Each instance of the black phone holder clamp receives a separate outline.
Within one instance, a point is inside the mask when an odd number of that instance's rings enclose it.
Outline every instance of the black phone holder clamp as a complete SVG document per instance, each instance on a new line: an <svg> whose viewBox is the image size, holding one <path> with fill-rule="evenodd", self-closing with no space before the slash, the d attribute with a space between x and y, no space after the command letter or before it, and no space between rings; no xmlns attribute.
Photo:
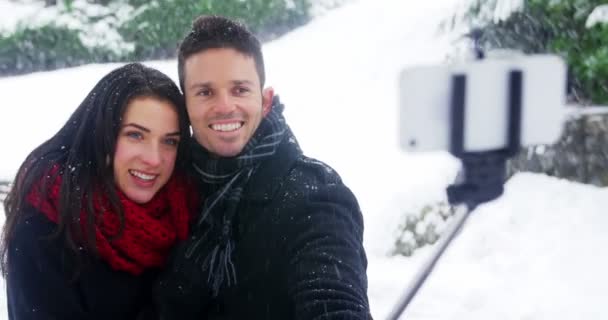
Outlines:
<svg viewBox="0 0 608 320"><path fill-rule="evenodd" d="M479 204L495 199L503 193L503 186L506 179L506 166L508 159L514 156L519 151L521 144L522 87L522 71L514 70L509 72L507 102L509 118L507 128L507 145L503 149L477 152L470 152L465 150L466 79L466 75L454 75L452 79L451 120L451 144L450 153L462 161L462 171L455 184L448 186L447 191L448 200L450 204L466 204L471 211Z"/></svg>

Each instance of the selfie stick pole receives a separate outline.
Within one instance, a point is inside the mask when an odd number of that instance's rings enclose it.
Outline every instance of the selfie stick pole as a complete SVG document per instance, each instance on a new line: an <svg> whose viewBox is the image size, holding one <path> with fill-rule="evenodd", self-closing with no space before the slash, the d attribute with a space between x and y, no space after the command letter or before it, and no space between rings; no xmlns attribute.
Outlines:
<svg viewBox="0 0 608 320"><path fill-rule="evenodd" d="M394 320L398 319L409 304L432 271L441 256L458 232L463 226L471 211L466 205L459 205L456 210L455 221L452 222L444 232L444 234L436 245L434 250L431 256L419 270L415 276L413 281L409 284L405 292L397 304L389 315L387 319Z"/></svg>
<svg viewBox="0 0 608 320"><path fill-rule="evenodd" d="M452 143L450 152L461 160L464 173L456 184L451 185L446 189L449 203L457 206L455 219L446 230L429 259L422 267L408 287L399 302L389 315L388 320L397 320L409 304L434 268L437 262L464 224L472 212L478 205L497 198L503 193L503 185L506 178L506 164L508 159L516 154L520 147L521 118L522 106L521 96L522 90L522 71L514 70L509 73L508 92L509 119L507 136L509 141L504 149L480 152L471 152L465 151L464 143L465 139L465 111L466 75L454 75L452 79L451 122Z"/></svg>

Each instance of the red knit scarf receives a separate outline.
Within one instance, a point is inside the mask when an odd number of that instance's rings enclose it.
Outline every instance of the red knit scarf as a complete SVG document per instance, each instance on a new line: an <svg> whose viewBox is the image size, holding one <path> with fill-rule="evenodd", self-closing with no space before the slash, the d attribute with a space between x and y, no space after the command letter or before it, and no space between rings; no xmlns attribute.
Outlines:
<svg viewBox="0 0 608 320"><path fill-rule="evenodd" d="M173 177L147 204L140 205L128 199L122 192L118 192L124 215L124 228L120 237L114 237L118 234L120 225L118 215L112 211L108 201L102 196L103 200L94 202L96 216L95 233L96 245L100 258L107 262L113 269L127 272L138 276L146 269L164 266L170 250L176 242L187 237L190 212L193 203L192 199L193 191L182 179ZM33 187L26 200L44 214L52 221L57 223L59 219L58 207L59 203L59 192L62 178L58 176L45 194L41 194L40 187L42 181ZM81 213L81 227L85 233L86 214L83 209Z"/></svg>

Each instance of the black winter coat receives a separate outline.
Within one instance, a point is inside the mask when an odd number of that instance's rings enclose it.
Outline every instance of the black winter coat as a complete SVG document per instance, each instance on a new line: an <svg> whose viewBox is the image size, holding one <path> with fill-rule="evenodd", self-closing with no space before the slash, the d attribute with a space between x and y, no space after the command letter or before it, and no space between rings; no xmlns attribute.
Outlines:
<svg viewBox="0 0 608 320"><path fill-rule="evenodd" d="M189 274L173 275L174 279L167 279L174 287L160 286L157 296L163 319L278 319L371 319L367 297L366 256L362 245L363 227L362 215L356 199L333 169L318 161L304 156L295 142L285 138L272 160L261 164L249 181L238 209L238 213L233 261L236 267L237 285L222 288L217 298L211 298L209 286L195 266ZM182 258L184 247L180 246L172 262L175 266L190 262Z"/></svg>
<svg viewBox="0 0 608 320"><path fill-rule="evenodd" d="M83 263L79 277L73 282L75 261L68 255L61 239L41 239L51 234L56 230L56 225L35 209L30 207L24 218L17 225L13 239L9 246L8 258L7 295L8 315L11 320L47 320L118 319L133 320L144 315L144 306L151 307L151 287L155 274L149 272L139 276L113 270L105 262L98 260Z"/></svg>

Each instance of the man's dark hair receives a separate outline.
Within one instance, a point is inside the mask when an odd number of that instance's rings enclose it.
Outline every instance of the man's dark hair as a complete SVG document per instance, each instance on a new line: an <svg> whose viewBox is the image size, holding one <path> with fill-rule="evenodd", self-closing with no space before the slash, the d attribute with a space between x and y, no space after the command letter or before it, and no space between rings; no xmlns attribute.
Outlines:
<svg viewBox="0 0 608 320"><path fill-rule="evenodd" d="M244 24L224 17L211 15L206 15L197 17L193 22L192 29L188 35L184 38L179 47L178 52L178 72L180 87L185 94L185 72L184 68L185 62L189 57L202 51L210 49L228 48L233 49L245 55L254 59L255 65L262 88L265 82L265 74L263 57L259 40L252 34Z"/></svg>

